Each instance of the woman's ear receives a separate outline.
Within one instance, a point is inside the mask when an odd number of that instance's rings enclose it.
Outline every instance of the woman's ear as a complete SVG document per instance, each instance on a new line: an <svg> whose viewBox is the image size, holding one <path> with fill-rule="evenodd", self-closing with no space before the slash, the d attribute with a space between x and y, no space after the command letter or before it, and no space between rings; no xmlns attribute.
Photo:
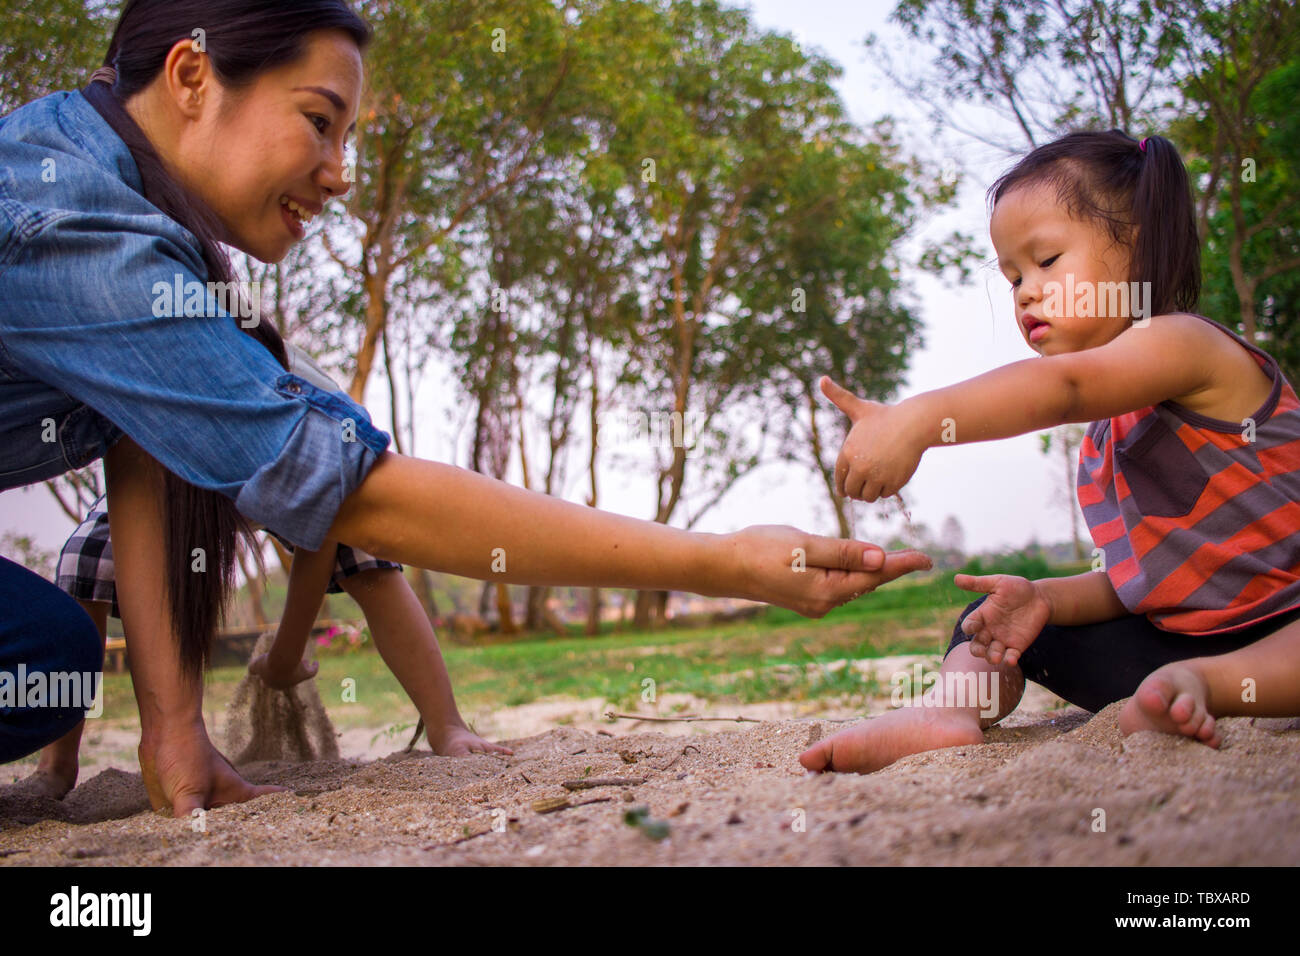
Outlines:
<svg viewBox="0 0 1300 956"><path fill-rule="evenodd" d="M210 98L215 82L211 62L199 39L184 39L176 42L165 59L161 76L169 100L189 119L196 119L201 115L203 101Z"/></svg>

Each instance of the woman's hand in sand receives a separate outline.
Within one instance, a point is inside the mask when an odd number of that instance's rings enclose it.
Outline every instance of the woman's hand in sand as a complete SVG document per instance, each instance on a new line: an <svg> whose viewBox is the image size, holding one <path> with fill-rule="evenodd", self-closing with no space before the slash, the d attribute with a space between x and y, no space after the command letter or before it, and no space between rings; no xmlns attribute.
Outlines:
<svg viewBox="0 0 1300 956"><path fill-rule="evenodd" d="M913 422L904 407L861 399L824 375L820 381L822 392L851 419L853 425L840 451L835 470L836 491L840 496L871 502L897 494L913 476L927 447L923 439L924 431Z"/></svg>
<svg viewBox="0 0 1300 956"><path fill-rule="evenodd" d="M698 592L742 596L787 608L809 617L820 618L831 610L905 574L933 567L928 556L913 550L886 553L877 546L860 541L817 536L784 526L754 526L722 537L729 550L722 586ZM727 581L726 571L734 569L739 578Z"/></svg>
<svg viewBox="0 0 1300 956"><path fill-rule="evenodd" d="M254 656L249 664L249 673L260 677L272 689L286 690L299 683L315 677L320 666L317 661L298 660L295 666L287 671L277 666L268 653Z"/></svg>
<svg viewBox="0 0 1300 956"><path fill-rule="evenodd" d="M1051 617L1051 606L1045 594L1034 582L1014 575L993 575L977 577L966 574L957 574L954 582L962 589L987 593L987 599L961 621L962 631L971 636L970 651L975 657L984 657L992 664L1006 663L1014 666L1024 651L1033 643Z"/></svg>
<svg viewBox="0 0 1300 956"><path fill-rule="evenodd" d="M156 735L143 734L138 752L143 779L151 804L156 811L170 808L173 818L189 818L195 809L206 809L249 800L268 793L283 791L285 787L248 784L209 741L203 721L199 718L189 722L173 721L166 723Z"/></svg>

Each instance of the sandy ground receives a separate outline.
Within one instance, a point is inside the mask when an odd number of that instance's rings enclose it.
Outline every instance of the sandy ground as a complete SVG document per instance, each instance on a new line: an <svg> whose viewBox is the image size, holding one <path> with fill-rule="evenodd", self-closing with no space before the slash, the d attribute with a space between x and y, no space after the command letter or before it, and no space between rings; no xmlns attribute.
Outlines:
<svg viewBox="0 0 1300 956"><path fill-rule="evenodd" d="M318 865L510 865L905 864L1294 865L1300 862L1300 720L1222 720L1223 749L1155 734L1118 735L1116 704L1093 717L1077 709L1033 710L1034 697L978 745L914 755L874 775L807 775L795 759L807 745L845 725L793 715L794 705L763 705L732 710L765 718L761 723L659 724L602 721L598 702L566 702L565 726L553 726L561 702L535 703L532 716L508 715L522 725L551 722L551 729L513 740L514 757L437 758L424 748L374 759L349 755L362 740L372 749L373 732L343 735L340 760L300 764L264 762L243 767L249 779L292 788L245 804L214 809L201 820L176 820L150 812L138 774L112 768L90 775L62 802L0 795L0 865ZM624 815L635 807L647 807L651 825L629 826ZM622 781L583 789L566 789L604 778Z"/></svg>

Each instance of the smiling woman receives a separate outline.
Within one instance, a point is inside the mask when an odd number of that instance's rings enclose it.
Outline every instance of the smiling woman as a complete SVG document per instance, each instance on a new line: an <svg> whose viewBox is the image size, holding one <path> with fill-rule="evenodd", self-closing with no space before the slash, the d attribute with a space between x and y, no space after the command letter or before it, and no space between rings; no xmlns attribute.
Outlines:
<svg viewBox="0 0 1300 956"><path fill-rule="evenodd" d="M153 802L185 817L191 810L257 795L209 743L203 722L201 675L220 608L232 582L236 534L254 520L308 552L335 541L405 564L509 583L674 590L763 600L815 616L930 562L915 551L886 555L877 548L777 527L750 528L727 536L692 533L561 501L454 467L394 454L362 406L287 371L284 343L269 324L153 307L157 282L181 287L233 279L222 242L269 263L281 260L326 202L347 192L343 150L358 113L369 28L340 0L129 0L124 9L103 68L84 91L50 94L0 120L0 490L39 481L104 456L117 589L142 725L140 761ZM22 590L44 600L0 602L0 667L53 667L59 645L79 667L98 651L81 610L51 585L0 562L0 595ZM62 734L73 715L0 714L0 762L29 753Z"/></svg>

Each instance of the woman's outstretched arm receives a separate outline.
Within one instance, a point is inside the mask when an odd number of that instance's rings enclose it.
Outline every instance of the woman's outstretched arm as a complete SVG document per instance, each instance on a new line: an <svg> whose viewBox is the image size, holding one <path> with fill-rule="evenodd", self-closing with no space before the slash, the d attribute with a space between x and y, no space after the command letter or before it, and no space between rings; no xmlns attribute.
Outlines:
<svg viewBox="0 0 1300 956"><path fill-rule="evenodd" d="M928 558L914 550L885 554L879 548L858 541L821 537L785 527L763 526L723 535L694 533L582 506L520 488L462 468L385 452L341 507L327 537L394 561L475 578L523 584L607 587L687 591L712 596L732 596L764 601L816 617L896 577L932 566Z"/></svg>

